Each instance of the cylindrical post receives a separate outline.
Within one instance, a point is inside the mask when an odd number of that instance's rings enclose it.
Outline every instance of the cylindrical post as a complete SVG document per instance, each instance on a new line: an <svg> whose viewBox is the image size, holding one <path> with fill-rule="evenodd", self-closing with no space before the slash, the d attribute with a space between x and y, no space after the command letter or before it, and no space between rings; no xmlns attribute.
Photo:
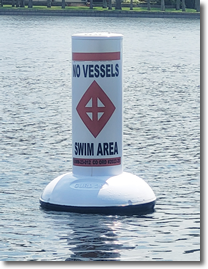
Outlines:
<svg viewBox="0 0 208 269"><path fill-rule="evenodd" d="M123 172L122 163L122 117L123 113L122 108L122 44L123 36L119 34L101 33L93 33L91 34L79 34L72 36L72 142L73 170L54 179L46 186L40 199L41 206L46 209L68 211L84 213L125 214L142 214L153 211L156 198L154 193L148 184L142 179L130 173Z"/></svg>
<svg viewBox="0 0 208 269"><path fill-rule="evenodd" d="M122 44L123 36L119 34L99 33L91 33L89 34L78 34L72 36L72 134L73 168L73 173L89 176L110 175L117 175L122 173L122 87Z"/></svg>

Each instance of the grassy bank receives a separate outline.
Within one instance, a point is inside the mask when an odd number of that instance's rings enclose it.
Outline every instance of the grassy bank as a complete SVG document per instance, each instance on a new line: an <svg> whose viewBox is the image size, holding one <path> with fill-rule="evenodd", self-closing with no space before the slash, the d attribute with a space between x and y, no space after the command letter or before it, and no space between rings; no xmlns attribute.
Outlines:
<svg viewBox="0 0 208 269"><path fill-rule="evenodd" d="M61 9L63 8L60 6L51 6L51 8L47 8L46 6L33 6L33 8L28 8L27 6L23 7L12 7L12 5L5 5L2 7L0 7L0 9L5 9L22 10L26 10L30 11L35 10L49 10L47 11L54 10L60 10L64 11L64 10L69 11L67 10L76 11L98 11L100 12L105 11L112 12L116 12L115 8L112 8L112 10L108 10L108 8L97 7L93 7L93 9L91 9L87 6L66 6L65 9ZM134 7L133 10L130 10L130 7L122 7L121 13L122 11L137 12L164 12L159 9L161 8L151 8L151 11L147 10L147 8L143 7ZM165 12L168 12L181 13L183 12L182 11L183 10L177 10L173 8L166 8ZM188 9L188 7L184 13L200 13L193 9Z"/></svg>

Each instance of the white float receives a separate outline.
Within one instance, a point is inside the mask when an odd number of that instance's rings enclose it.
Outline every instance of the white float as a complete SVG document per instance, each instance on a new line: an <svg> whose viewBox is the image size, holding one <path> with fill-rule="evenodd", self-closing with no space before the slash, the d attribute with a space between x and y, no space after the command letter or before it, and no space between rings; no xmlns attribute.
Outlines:
<svg viewBox="0 0 208 269"><path fill-rule="evenodd" d="M73 167L72 172L59 176L47 185L40 199L41 206L45 209L78 212L82 213L127 214L141 214L153 211L156 199L154 193L148 184L142 179L132 174L123 171L123 147L122 143L123 125L123 106L122 102L123 98L122 81L122 46L123 36L119 34L105 33L85 33L72 36L72 145Z"/></svg>

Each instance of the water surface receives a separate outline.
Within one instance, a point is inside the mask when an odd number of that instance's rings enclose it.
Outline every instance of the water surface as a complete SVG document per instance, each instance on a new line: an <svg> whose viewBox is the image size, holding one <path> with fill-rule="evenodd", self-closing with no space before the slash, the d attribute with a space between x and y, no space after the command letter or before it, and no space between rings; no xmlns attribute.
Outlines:
<svg viewBox="0 0 208 269"><path fill-rule="evenodd" d="M1 212L0 227L1 231L0 250L0 258L4 261L81 261L111 260L126 261L198 261L200 257L200 124L200 31L199 19L104 18L66 17L44 17L0 16L0 23L0 146L0 192ZM106 216L44 211L39 208L39 198L46 185L54 178L72 170L71 127L71 35L85 30L89 32L96 31L108 31L124 34L124 137L124 170L142 177L153 189L157 197L155 212L144 216Z"/></svg>

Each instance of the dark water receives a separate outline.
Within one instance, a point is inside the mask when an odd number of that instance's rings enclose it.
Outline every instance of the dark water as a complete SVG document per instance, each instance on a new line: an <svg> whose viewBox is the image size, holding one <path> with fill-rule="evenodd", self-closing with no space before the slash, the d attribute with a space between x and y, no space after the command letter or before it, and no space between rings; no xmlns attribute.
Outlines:
<svg viewBox="0 0 208 269"><path fill-rule="evenodd" d="M105 18L47 17L20 17L0 16L0 183L0 227L1 231L0 248L0 259L4 261L63 261L67 260L84 261L108 260L129 261L198 261L200 257L200 186L200 65L199 60L200 46L200 28L199 20L185 19ZM118 216L84 215L71 213L45 212L39 208L39 198L46 185L54 178L72 169L71 151L71 35L82 31L109 31L124 34L124 170L135 174L145 179L154 191L157 197L155 212L141 217L133 216Z"/></svg>

